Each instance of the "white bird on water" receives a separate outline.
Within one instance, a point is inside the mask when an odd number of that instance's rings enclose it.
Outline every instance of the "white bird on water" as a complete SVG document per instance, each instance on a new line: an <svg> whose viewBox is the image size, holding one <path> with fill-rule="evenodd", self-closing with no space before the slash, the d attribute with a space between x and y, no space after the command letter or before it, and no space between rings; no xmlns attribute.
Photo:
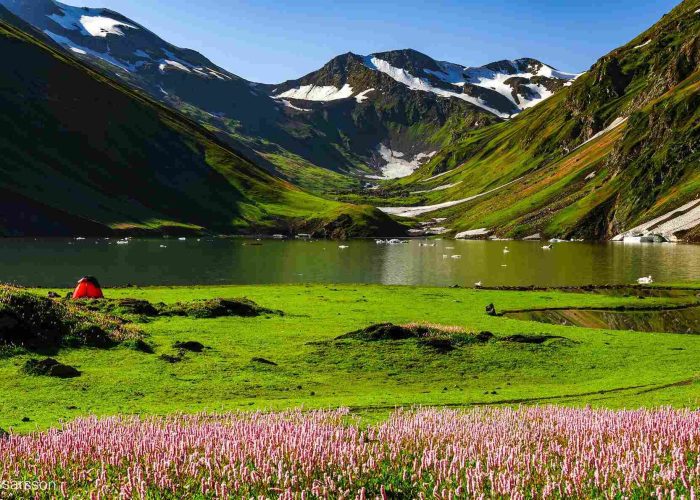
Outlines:
<svg viewBox="0 0 700 500"><path fill-rule="evenodd" d="M652 284L653 282L652 276L650 274L649 276L643 277L638 278L637 281L638 284Z"/></svg>
<svg viewBox="0 0 700 500"><path fill-rule="evenodd" d="M337 248L341 249L345 249L349 247L346 245L341 245Z"/></svg>
<svg viewBox="0 0 700 500"><path fill-rule="evenodd" d="M481 288L482 286L482 281L477 281L479 282L475 282L474 285L477 288Z"/></svg>
<svg viewBox="0 0 700 500"><path fill-rule="evenodd" d="M452 255L451 258L454 259L459 259L463 256L457 254L456 255Z"/></svg>
<svg viewBox="0 0 700 500"><path fill-rule="evenodd" d="M506 254L510 252L510 251L507 246L503 249L503 253Z"/></svg>
<svg viewBox="0 0 700 500"><path fill-rule="evenodd" d="M548 250L552 249L553 245L551 244L547 245L542 246L542 249Z"/></svg>

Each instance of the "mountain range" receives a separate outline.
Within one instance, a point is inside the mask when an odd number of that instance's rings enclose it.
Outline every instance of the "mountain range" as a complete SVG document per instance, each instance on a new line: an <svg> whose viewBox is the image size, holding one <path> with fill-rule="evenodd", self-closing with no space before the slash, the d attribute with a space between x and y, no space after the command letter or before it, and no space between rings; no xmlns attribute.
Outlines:
<svg viewBox="0 0 700 500"><path fill-rule="evenodd" d="M264 230L308 230L341 237L381 232L400 234L404 223L416 234L446 233L466 237L503 236L613 238L638 227L645 232L660 227L669 233L694 238L694 201L698 196L697 139L698 0L686 0L648 31L604 57L584 74L566 73L532 58L498 61L474 68L437 60L411 49L360 55L347 52L297 80L274 84L252 83L220 67L197 52L173 46L137 22L110 10L73 7L51 0L0 0L7 54L20 37L31 56L1 82L7 104L5 118L26 141L5 137L26 159L0 163L12 181L0 187L47 217L60 206L62 224L55 225L54 232L72 232L76 216L95 230L125 228L150 231L176 227L227 233ZM99 216L88 216L42 183L43 167L84 200L97 201ZM5 215L5 233L20 234L46 231L46 223L28 225ZM88 109L95 96L75 91L74 79L97 90L104 108ZM28 147L27 139L36 133L58 161L46 163L45 152ZM114 111L113 98L138 106L138 118ZM152 143L151 136L171 135L175 123L181 141ZM132 189L134 164L132 153L140 159L139 182ZM53 120L55 136L48 137L40 121ZM63 141L65 130L76 131L73 144ZM174 185L174 177L206 179ZM143 199L154 185L158 202ZM19 120L33 113L44 114L39 121ZM84 150L93 152L92 162L80 156ZM661 217L661 221L648 228L643 223ZM95 171L87 175L78 170L86 165ZM198 152L185 156L177 147ZM56 91L48 99L44 88ZM56 74L67 82L58 86Z"/></svg>
<svg viewBox="0 0 700 500"><path fill-rule="evenodd" d="M562 73L536 60L500 61L476 69L439 61L409 49L360 56L350 53L336 57L319 70L296 80L274 85L255 84L225 70L195 51L175 47L133 20L110 10L73 7L51 0L1 0L1 4L76 55L183 112L215 132L255 162L309 190L320 192L356 186L362 176L394 177L408 174L459 132L504 120L548 97L576 75Z"/></svg>
<svg viewBox="0 0 700 500"><path fill-rule="evenodd" d="M147 234L293 232L304 231L322 236L343 237L381 233L400 234L400 226L373 207L344 204L315 197L274 176L239 153L213 133L186 116L86 64L0 6L0 52L13 66L0 75L0 151L0 233L7 236Z"/></svg>
<svg viewBox="0 0 700 500"><path fill-rule="evenodd" d="M700 1L685 0L644 33L598 60L589 70L541 104L527 110L510 121L473 131L452 142L411 176L384 188L375 205L387 204L386 213L419 217L424 227L466 237L540 237L610 239L654 232L668 238L699 239L700 219Z"/></svg>

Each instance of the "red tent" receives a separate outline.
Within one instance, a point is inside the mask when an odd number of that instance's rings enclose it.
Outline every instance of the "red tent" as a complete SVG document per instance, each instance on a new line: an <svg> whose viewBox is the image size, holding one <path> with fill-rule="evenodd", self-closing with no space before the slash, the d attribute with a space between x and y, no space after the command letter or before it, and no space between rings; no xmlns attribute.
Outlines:
<svg viewBox="0 0 700 500"><path fill-rule="evenodd" d="M104 298L100 285L96 278L89 276L87 276L80 279L77 284L71 299L80 299L84 298L97 299Z"/></svg>

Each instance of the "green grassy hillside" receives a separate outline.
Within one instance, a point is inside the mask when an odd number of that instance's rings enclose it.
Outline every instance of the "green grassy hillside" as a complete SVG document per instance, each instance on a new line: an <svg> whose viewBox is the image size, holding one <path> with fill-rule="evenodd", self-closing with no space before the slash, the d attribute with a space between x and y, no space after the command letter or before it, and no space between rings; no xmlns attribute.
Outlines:
<svg viewBox="0 0 700 500"><path fill-rule="evenodd" d="M700 16L700 0L686 0L649 29L627 44L602 58L587 72L549 99L509 121L463 135L443 150L412 176L387 186L379 200L374 193L373 204L428 205L461 199L482 193L518 179L509 186L471 201L424 214L422 218L447 217L441 224L457 232L484 227L501 236L522 237L538 233L544 236L607 238L697 198L700 193Z"/></svg>
<svg viewBox="0 0 700 500"><path fill-rule="evenodd" d="M204 231L227 233L262 231L322 231L331 222L330 233L341 227L340 236L400 232L400 227L371 207L358 207L322 200L272 176L221 142L217 137L176 112L84 65L34 32L4 9L0 9L0 56L13 64L0 78L0 151L0 235L110 234L116 231L135 233Z"/></svg>

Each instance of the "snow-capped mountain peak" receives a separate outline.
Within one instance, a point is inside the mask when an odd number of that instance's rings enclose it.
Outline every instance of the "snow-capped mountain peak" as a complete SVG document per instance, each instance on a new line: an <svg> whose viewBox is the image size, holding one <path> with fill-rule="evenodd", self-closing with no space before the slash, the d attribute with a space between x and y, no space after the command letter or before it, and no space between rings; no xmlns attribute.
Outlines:
<svg viewBox="0 0 700 500"><path fill-rule="evenodd" d="M125 36L121 28L138 29L136 26L101 15L90 15L85 13L86 10L59 4L63 14L53 14L47 17L55 22L64 28L70 30L80 30L87 35L106 38L109 35Z"/></svg>
<svg viewBox="0 0 700 500"><path fill-rule="evenodd" d="M109 69L131 73L151 73L164 75L170 72L180 72L207 79L228 80L234 76L217 67L202 55L190 50L175 47L137 23L116 12L101 8L74 7L54 0L0 0L0 4L19 17L32 24L55 42L77 54L92 61L107 65Z"/></svg>
<svg viewBox="0 0 700 500"><path fill-rule="evenodd" d="M413 91L426 92L442 98L460 99L502 118L508 118L544 100L578 75L558 71L552 67L533 59L504 60L477 67L468 67L445 61L437 61L415 50L407 49L360 56L350 53L334 59L323 68L300 79L275 86L271 93L273 97L325 102L364 95L359 104L365 100L364 92L374 85L369 82L358 85L356 81L368 80L352 74L359 71L357 63L349 70L351 62L359 63L365 68L384 75Z"/></svg>

